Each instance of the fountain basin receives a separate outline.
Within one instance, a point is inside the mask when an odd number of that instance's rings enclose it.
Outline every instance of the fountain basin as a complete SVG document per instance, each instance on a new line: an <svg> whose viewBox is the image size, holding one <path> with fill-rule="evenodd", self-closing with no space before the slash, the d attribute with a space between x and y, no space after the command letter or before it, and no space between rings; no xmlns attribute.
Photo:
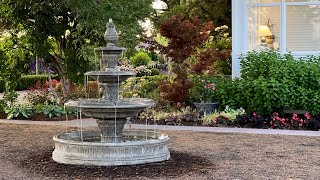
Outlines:
<svg viewBox="0 0 320 180"><path fill-rule="evenodd" d="M170 153L168 147L168 143L170 138L166 135L153 132L139 131L124 131L123 133L124 141L120 143L108 143L100 142L100 131L84 131L81 136L80 132L63 133L55 136L53 138L55 145L55 149L52 155L54 161L65 164L69 164L95 166L111 166L128 165L141 164L164 161L170 159Z"/></svg>
<svg viewBox="0 0 320 180"><path fill-rule="evenodd" d="M137 113L145 109L154 105L154 101L146 99L132 99L120 100L116 102L110 102L106 100L86 99L82 100L72 101L68 101L65 105L65 106L74 108L85 115L85 116L90 117L97 119L124 119L129 117L133 118L136 117Z"/></svg>

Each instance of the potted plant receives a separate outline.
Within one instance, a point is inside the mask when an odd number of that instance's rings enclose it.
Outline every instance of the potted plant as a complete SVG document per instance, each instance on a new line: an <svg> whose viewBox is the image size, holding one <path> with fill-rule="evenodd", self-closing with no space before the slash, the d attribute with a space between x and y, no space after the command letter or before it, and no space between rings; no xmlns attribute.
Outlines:
<svg viewBox="0 0 320 180"><path fill-rule="evenodd" d="M189 94L191 102L194 104L200 114L200 115L204 115L209 114L215 112L218 108L219 104L220 103L215 100L215 93L216 87L214 78L209 76L196 76L192 77L194 85Z"/></svg>

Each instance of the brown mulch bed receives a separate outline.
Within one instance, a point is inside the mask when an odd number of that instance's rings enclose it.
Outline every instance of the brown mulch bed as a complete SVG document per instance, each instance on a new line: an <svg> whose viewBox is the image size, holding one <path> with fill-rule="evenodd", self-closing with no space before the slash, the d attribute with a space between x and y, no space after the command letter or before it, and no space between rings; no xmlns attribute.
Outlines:
<svg viewBox="0 0 320 180"><path fill-rule="evenodd" d="M33 114L29 119L26 120L35 121L65 121L67 117L70 120L75 119L77 119L76 115L68 115L68 117L64 116L66 115L63 115L59 117L53 117L51 118L47 117L43 114L39 113L37 113ZM3 113L0 112L0 119L5 119L7 118L7 114ZM84 116L83 118L85 118Z"/></svg>
<svg viewBox="0 0 320 180"><path fill-rule="evenodd" d="M35 113L37 114L33 114L29 119L33 121L64 121L68 118L69 120L73 119L77 119L76 115L68 115L68 117L67 117L64 115L63 115L59 117L55 117L51 118L47 117L43 114L39 113Z"/></svg>
<svg viewBox="0 0 320 180"><path fill-rule="evenodd" d="M65 131L65 127L53 126L22 125L8 124L0 124L0 142L1 146L0 157L0 174L2 179L319 179L320 165L320 137L285 136L275 135L224 134L222 133L209 133L174 131L167 132L171 138L170 146L171 154L171 160L165 162L142 165L111 167L103 167L66 165L58 164L51 159L51 154L53 150L53 143L52 138L55 134L60 133Z"/></svg>

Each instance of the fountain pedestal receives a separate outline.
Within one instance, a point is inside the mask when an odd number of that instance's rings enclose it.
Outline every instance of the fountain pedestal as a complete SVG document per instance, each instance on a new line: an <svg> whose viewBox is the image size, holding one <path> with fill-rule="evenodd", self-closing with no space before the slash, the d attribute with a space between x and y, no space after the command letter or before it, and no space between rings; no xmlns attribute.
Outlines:
<svg viewBox="0 0 320 180"><path fill-rule="evenodd" d="M124 126L127 121L127 119L119 119L115 120L109 119L111 120L96 120L97 123L101 133L101 142L114 143L119 143L123 142L122 135L123 130Z"/></svg>

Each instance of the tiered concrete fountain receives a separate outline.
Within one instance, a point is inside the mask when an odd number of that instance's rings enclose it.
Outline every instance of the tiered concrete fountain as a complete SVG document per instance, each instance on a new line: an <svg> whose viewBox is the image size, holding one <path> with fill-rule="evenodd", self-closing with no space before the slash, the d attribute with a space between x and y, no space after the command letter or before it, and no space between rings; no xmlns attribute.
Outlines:
<svg viewBox="0 0 320 180"><path fill-rule="evenodd" d="M170 159L170 153L168 149L168 145L169 137L164 134L159 134L154 132L142 131L123 131L126 122L128 118L135 118L138 112L153 105L153 101L145 99L132 99L120 100L118 97L119 87L122 82L131 76L135 76L135 72L120 71L116 69L118 59L125 48L116 47L114 43L117 41L118 37L115 27L111 19L107 25L107 29L104 37L107 42L107 46L94 49L101 54L100 63L100 71L92 71L85 74L89 80L96 80L103 89L102 98L96 99L84 99L76 101L69 101L64 105L75 108L81 113L88 117L95 118L100 131L84 131L65 133L54 136L55 148L52 157L56 162L67 164L90 165L106 166L125 165L140 164L163 161Z"/></svg>

